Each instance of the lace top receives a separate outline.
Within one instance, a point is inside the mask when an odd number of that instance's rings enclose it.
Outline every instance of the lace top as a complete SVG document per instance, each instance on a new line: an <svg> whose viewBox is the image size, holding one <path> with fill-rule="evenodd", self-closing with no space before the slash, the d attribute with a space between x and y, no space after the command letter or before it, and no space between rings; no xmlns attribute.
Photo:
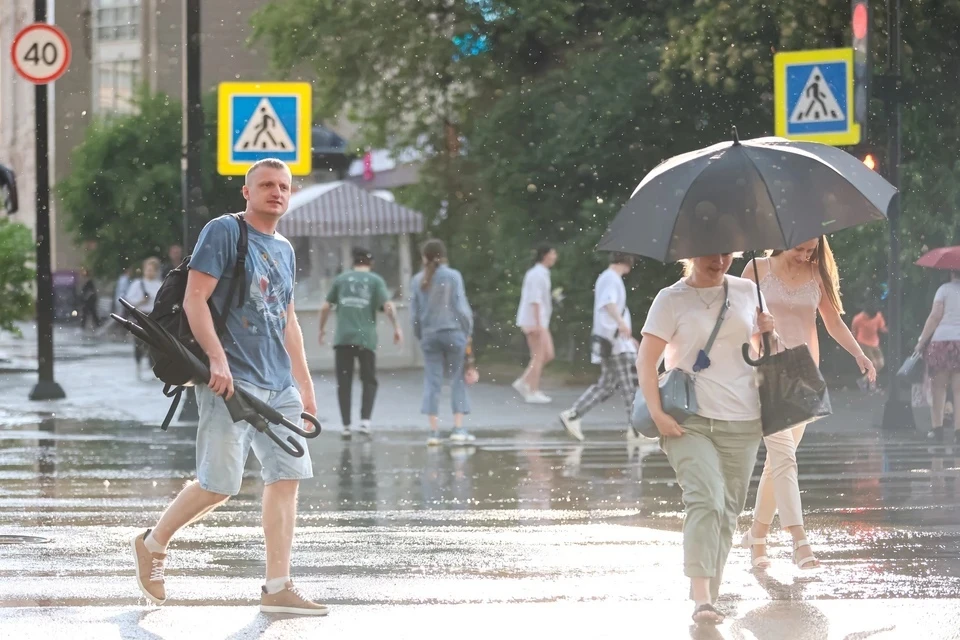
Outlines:
<svg viewBox="0 0 960 640"><path fill-rule="evenodd" d="M760 287L769 308L769 312L774 316L777 332L786 348L792 348L807 343L815 362L819 362L819 347L816 323L817 311L822 296L818 280L812 279L796 288L789 288L779 276L770 270L760 281Z"/></svg>

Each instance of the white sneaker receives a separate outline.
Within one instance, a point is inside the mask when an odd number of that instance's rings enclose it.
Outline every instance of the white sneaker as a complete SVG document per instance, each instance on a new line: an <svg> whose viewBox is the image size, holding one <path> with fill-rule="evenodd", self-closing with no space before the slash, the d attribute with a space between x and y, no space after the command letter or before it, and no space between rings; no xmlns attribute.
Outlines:
<svg viewBox="0 0 960 640"><path fill-rule="evenodd" d="M465 429L461 428L459 429L455 429L450 433L449 439L451 443L467 443L474 442L477 438Z"/></svg>
<svg viewBox="0 0 960 640"><path fill-rule="evenodd" d="M536 391L526 396L525 401L530 404L548 404L552 402L552 398L544 394L540 391Z"/></svg>
<svg viewBox="0 0 960 640"><path fill-rule="evenodd" d="M526 382L525 382L522 377L514 381L512 384L513 389L519 394L526 399L531 393L530 389Z"/></svg>
<svg viewBox="0 0 960 640"><path fill-rule="evenodd" d="M341 438L346 440L351 438L352 434L350 426L343 426L341 434Z"/></svg>
<svg viewBox="0 0 960 640"><path fill-rule="evenodd" d="M572 437L581 442L585 440L581 427L581 419L572 408L564 411L559 414L560 420L566 430Z"/></svg>
<svg viewBox="0 0 960 640"><path fill-rule="evenodd" d="M372 435L371 430L371 424L369 420L362 420L359 425L357 429L358 433L364 436L370 437Z"/></svg>
<svg viewBox="0 0 960 640"><path fill-rule="evenodd" d="M441 445L441 441L438 432L431 432L427 439L426 443L428 447L436 447Z"/></svg>

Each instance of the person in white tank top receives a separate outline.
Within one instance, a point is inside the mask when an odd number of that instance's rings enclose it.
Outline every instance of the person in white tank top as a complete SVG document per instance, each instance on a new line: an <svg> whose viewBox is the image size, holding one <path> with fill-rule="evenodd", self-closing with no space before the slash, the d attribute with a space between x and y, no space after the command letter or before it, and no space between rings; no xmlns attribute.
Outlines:
<svg viewBox="0 0 960 640"><path fill-rule="evenodd" d="M779 343L782 348L792 348L807 344L815 362L819 362L819 345L816 322L818 311L830 336L855 358L861 371L872 383L876 378L876 370L842 319L843 308L840 300L839 279L835 262L826 237L808 241L790 250L773 252L771 257L757 260L760 287L771 314L776 318ZM796 451L807 425L801 425L764 438L767 454L758 489L752 527L743 536L740 546L752 549L752 567L759 568L770 566L766 552L766 539L775 513L779 511L780 525L792 535L794 548L793 561L799 569L812 569L819 566L819 561L812 552L804 529L796 457ZM757 276L751 261L743 272L743 277L756 281Z"/></svg>

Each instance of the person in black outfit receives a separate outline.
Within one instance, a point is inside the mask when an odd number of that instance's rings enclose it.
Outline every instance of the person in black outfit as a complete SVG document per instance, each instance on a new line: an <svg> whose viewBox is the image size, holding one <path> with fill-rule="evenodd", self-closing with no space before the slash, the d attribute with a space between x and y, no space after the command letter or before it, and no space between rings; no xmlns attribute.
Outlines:
<svg viewBox="0 0 960 640"><path fill-rule="evenodd" d="M101 326L101 320L98 315L98 294L94 280L91 276L88 269L82 267L80 275L86 279L81 290L81 328L86 329L88 318L92 320L94 328L97 329Z"/></svg>

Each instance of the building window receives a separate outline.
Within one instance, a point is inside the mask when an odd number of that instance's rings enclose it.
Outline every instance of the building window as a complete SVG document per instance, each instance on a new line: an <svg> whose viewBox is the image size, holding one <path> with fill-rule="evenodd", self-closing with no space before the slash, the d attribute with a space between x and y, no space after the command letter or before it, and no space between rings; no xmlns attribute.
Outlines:
<svg viewBox="0 0 960 640"><path fill-rule="evenodd" d="M96 111L105 115L134 113L134 102L135 94L140 82L140 61L131 61L119 60L108 62L98 62L96 70L96 84L94 96Z"/></svg>
<svg viewBox="0 0 960 640"><path fill-rule="evenodd" d="M134 40L139 38L140 12L140 0L98 0L96 5L95 32L97 41L113 41Z"/></svg>

